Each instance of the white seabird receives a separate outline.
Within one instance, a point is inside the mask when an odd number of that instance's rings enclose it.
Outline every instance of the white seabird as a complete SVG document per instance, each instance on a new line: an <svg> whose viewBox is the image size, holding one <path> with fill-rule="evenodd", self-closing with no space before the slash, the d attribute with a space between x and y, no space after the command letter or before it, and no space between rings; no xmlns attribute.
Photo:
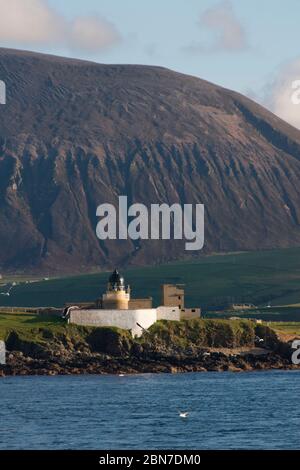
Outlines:
<svg viewBox="0 0 300 470"><path fill-rule="evenodd" d="M183 418L187 418L189 416L189 412L179 412L179 417Z"/></svg>

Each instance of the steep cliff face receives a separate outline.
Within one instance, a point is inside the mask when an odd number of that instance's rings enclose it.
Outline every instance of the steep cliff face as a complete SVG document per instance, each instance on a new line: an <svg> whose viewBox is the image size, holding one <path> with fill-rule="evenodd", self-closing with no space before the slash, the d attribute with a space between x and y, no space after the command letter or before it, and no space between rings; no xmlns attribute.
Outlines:
<svg viewBox="0 0 300 470"><path fill-rule="evenodd" d="M204 203L206 210L205 251L229 251L294 246L300 244L300 132L243 96L201 80L157 67L118 65L103 65L24 52L0 49L0 79L7 83L7 104L0 107L0 264L2 269L79 270L131 263L139 264L161 262L186 256L183 242L140 241L99 241L96 236L96 207L104 201L117 205L118 195L128 195L128 203Z"/></svg>

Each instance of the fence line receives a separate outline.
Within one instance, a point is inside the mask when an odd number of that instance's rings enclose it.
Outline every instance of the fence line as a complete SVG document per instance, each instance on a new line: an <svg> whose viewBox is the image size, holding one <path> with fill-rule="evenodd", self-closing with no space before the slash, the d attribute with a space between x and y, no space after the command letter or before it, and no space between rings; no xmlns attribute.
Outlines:
<svg viewBox="0 0 300 470"><path fill-rule="evenodd" d="M0 306L0 314L30 314L37 315L49 313L50 315L51 313L55 314L55 312L59 312L61 310L50 307L10 307Z"/></svg>

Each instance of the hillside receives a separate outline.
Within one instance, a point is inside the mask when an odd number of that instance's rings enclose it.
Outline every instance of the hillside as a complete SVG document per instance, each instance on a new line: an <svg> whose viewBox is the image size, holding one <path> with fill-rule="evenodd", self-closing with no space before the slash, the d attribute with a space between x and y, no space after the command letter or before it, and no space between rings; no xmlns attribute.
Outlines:
<svg viewBox="0 0 300 470"><path fill-rule="evenodd" d="M244 302L266 307L270 303L275 309L265 308L260 310L263 316L256 311L252 315L256 317L275 319L299 320L300 312L300 248L246 253L206 256L196 261L184 261L157 266L137 267L123 270L126 282L130 284L132 297L153 297L154 305L159 305L161 301L161 283L185 283L186 301L187 306L201 306L205 312L211 311L213 307L224 304ZM16 306L25 307L54 306L61 307L67 302L90 302L100 297L105 290L109 272L44 280L32 279L28 282L23 278L11 277L0 281L0 306ZM13 281L19 283L10 290L10 297L2 294L7 292ZM275 306L297 304L298 306L279 309ZM236 315L236 313L229 313L229 316ZM250 316L249 310L245 315Z"/></svg>
<svg viewBox="0 0 300 470"><path fill-rule="evenodd" d="M117 195L128 195L129 202L154 203L204 203L206 208L206 252L220 252L296 246L300 244L300 186L300 132L282 121L260 106L241 95L199 79L158 67L126 65L104 65L0 48L0 79L7 83L7 104L0 107L0 270L35 270L47 272L76 272L119 265L160 263L185 257L184 243L177 242L99 242L96 237L96 207L103 202L117 203Z"/></svg>

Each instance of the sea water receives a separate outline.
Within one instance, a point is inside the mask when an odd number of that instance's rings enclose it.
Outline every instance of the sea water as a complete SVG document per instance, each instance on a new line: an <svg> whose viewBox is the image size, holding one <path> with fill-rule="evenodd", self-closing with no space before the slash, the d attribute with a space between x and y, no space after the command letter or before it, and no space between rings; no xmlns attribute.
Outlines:
<svg viewBox="0 0 300 470"><path fill-rule="evenodd" d="M161 374L151 374L131 376L66 376L44 377L9 377L0 379L0 449L203 449L300 449L300 410L299 403L300 373L296 371L264 371L244 373L198 373L173 375ZM179 412L190 412L187 418L180 418Z"/></svg>

